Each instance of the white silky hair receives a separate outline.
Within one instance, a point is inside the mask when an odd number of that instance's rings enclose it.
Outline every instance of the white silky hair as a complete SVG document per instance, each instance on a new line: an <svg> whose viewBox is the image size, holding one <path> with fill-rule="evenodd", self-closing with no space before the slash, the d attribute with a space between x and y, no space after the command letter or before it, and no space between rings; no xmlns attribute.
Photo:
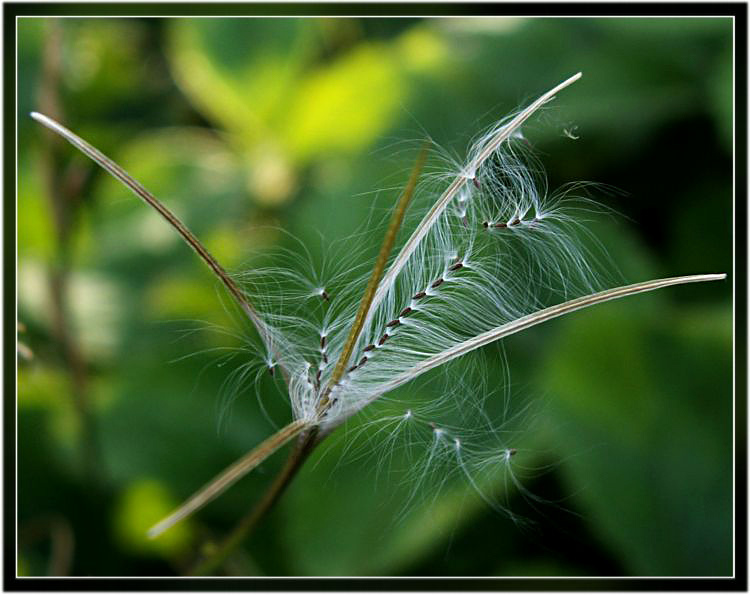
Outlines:
<svg viewBox="0 0 750 595"><path fill-rule="evenodd" d="M423 185L413 204L427 213L416 228L420 235L395 274L386 274L353 351L342 378L334 383L333 374L355 316L368 271L364 269L358 280L345 282L335 293L325 288L336 285L336 278L321 281L314 273L306 275L299 267L256 269L246 276L251 299L266 324L281 366L288 370L290 398L295 418L316 423L328 431L388 391L418 375L421 364L468 340L537 311L551 299L575 297L599 288L594 256L579 242L580 214L597 208L592 201L569 192L549 193L537 162L530 163L521 144L525 141L507 127L518 118L517 113L503 120L469 149L467 160L457 171L444 173L456 189L440 211L435 213L435 183ZM325 308L322 317L311 316L308 309L292 310L310 299ZM393 257L388 271L392 273L398 257ZM330 401L321 417L321 402ZM426 217L432 217L428 229L423 226ZM500 144L494 140L504 134Z"/></svg>

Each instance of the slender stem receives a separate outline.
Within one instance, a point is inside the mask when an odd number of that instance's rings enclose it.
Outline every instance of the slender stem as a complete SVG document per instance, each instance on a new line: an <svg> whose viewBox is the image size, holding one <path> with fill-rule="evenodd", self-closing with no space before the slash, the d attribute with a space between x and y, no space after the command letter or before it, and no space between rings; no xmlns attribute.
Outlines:
<svg viewBox="0 0 750 595"><path fill-rule="evenodd" d="M264 495L246 516L242 518L232 531L209 557L195 565L187 574L191 576L201 576L213 574L218 567L226 560L229 555L247 539L259 521L268 513L284 492L319 442L316 428L299 436L297 444L290 454L286 462Z"/></svg>
<svg viewBox="0 0 750 595"><path fill-rule="evenodd" d="M173 512L155 525L148 532L149 537L155 537L217 497L296 436L310 428L309 423L303 420L298 420L289 424L271 436L227 468L192 496Z"/></svg>
<svg viewBox="0 0 750 595"><path fill-rule="evenodd" d="M364 325L367 315L370 310L377 287L385 267L409 203L416 187L417 181L427 155L427 146L424 144L418 156L406 187L399 200L393 213L374 267L354 321L341 354L336 364L327 389L321 400L318 412L319 416L326 411L329 403L328 396L333 386L337 384L343 375L355 345Z"/></svg>
<svg viewBox="0 0 750 595"><path fill-rule="evenodd" d="M541 323L590 306L616 299L680 284L716 281L726 279L726 274L707 274L658 279L610 289L578 298L537 311L475 336L444 351L424 360L414 367L373 389L373 400L386 393L432 369L473 350Z"/></svg>
<svg viewBox="0 0 750 595"><path fill-rule="evenodd" d="M116 163L83 139L53 119L38 112L32 112L31 117L62 137L94 161L160 214L182 237L221 281L254 325L264 342L279 360L278 355L273 348L273 338L270 330L241 290L224 269L200 241L179 218L141 184ZM288 377L283 366L280 361L279 363L288 385Z"/></svg>

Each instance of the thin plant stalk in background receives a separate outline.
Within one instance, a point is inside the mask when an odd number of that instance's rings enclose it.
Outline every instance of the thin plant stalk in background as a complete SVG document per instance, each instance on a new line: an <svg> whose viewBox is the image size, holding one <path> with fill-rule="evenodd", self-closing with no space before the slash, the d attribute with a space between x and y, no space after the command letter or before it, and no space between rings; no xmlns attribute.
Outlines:
<svg viewBox="0 0 750 595"><path fill-rule="evenodd" d="M80 449L83 467L90 481L101 482L104 473L96 427L89 390L88 366L75 335L70 314L70 264L74 232L81 207L80 194L88 173L85 168L73 165L65 166L62 157L63 143L51 134L49 142L45 144L40 157L47 197L50 203L55 239L55 259L48 273L48 282L54 334L70 376L71 396L82 430ZM44 47L42 76L37 101L39 108L61 118L63 113L60 92L61 49L63 44L63 30L57 22L50 22Z"/></svg>
<svg viewBox="0 0 750 595"><path fill-rule="evenodd" d="M206 563L195 568L194 574L209 573L242 540L283 491L312 450L344 421L386 394L434 368L499 339L576 310L618 298L680 284L725 279L725 274L702 274L658 279L608 289L602 287L595 271L596 258L574 233L584 233L581 214L596 208L590 201L565 194L547 195L524 162L515 139L521 136L521 126L554 96L580 78L580 72L555 86L521 111L501 121L476 143L464 164L458 164L437 199L422 195L424 214L394 257L390 256L408 206L418 197L417 180L424 161L424 148L397 204L371 276L352 282L331 298L322 322L268 308L264 312L258 304L273 304L274 283L263 284L263 271L249 271L250 288L241 288L179 219L123 169L77 135L47 116L34 112L31 117L67 139L162 215L214 272L255 327L262 342L270 372L279 367L292 406L293 420L238 460L148 532L155 537L212 500L286 444L298 439L289 459L263 499ZM471 474L474 449L458 433L423 420L410 409L404 413L403 423L430 423L434 448L450 452L473 486L477 486ZM274 268L273 279L293 273ZM515 451L509 448L502 455L507 462Z"/></svg>

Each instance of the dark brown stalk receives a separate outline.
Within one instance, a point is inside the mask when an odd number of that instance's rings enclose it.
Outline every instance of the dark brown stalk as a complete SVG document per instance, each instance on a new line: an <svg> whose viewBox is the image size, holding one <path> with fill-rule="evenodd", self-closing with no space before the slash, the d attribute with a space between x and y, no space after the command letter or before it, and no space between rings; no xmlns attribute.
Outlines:
<svg viewBox="0 0 750 595"><path fill-rule="evenodd" d="M156 537L218 496L294 438L308 431L311 426L303 420L296 420L285 426L258 445L223 471L166 517L153 526L148 532L149 537Z"/></svg>
<svg viewBox="0 0 750 595"><path fill-rule="evenodd" d="M310 455L318 443L317 439L318 435L315 428L300 436L283 467L260 501L256 504L246 516L242 518L232 531L211 554L188 571L188 576L203 576L213 574L226 560L229 555L248 537L259 521L263 518L279 499L296 475L302 465Z"/></svg>

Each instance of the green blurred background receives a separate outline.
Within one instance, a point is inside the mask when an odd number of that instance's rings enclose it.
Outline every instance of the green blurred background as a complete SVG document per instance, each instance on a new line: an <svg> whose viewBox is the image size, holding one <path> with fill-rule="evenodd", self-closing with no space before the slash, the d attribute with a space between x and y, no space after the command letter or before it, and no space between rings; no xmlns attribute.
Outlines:
<svg viewBox="0 0 750 595"><path fill-rule="evenodd" d="M23 575L171 575L183 573L252 506L284 460L279 454L185 524L150 542L144 530L290 416L265 375L259 385L226 386L245 357L236 317L214 278L166 224L118 184L27 116L34 109L52 115L112 157L179 214L224 265L234 273L276 248L300 249L278 229L287 230L309 245L314 262L321 264L326 246L344 239L396 196L382 189L402 186L416 153L407 142L428 134L449 151L462 156L473 134L580 69L585 76L532 120L523 132L545 165L551 188L582 179L612 185L625 193L594 192L617 216L592 216L591 226L629 282L682 274L728 272L727 282L675 288L597 307L525 332L503 344L511 376L511 412L525 455L519 466L525 494L489 467L484 486L533 523L520 527L485 504L464 481L450 479L441 490L413 492L409 458L397 451L394 463L373 471L389 448L366 428L359 457L344 453L360 419L316 452L283 499L220 572L244 575L726 575L732 573L732 25L730 19L21 19L18 24L18 262L20 341L18 408L18 572ZM459 375L483 368L496 379L504 357L496 346L455 367ZM398 397L430 401L438 390L428 382L404 388ZM374 231L350 241L376 248L382 235Z"/></svg>

